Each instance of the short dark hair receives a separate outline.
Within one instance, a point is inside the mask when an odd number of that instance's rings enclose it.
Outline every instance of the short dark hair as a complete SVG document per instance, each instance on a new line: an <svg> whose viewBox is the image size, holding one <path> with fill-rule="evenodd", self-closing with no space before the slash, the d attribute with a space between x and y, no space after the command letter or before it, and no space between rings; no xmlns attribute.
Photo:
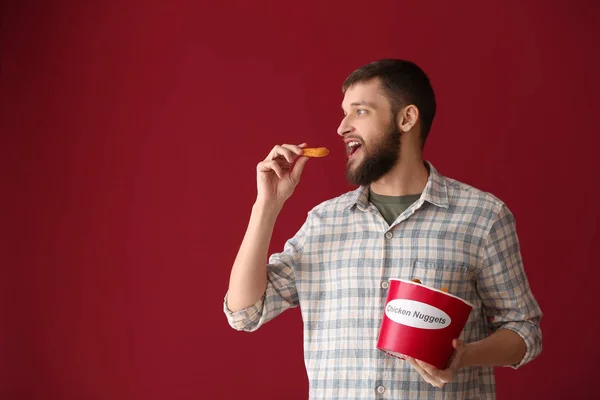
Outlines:
<svg viewBox="0 0 600 400"><path fill-rule="evenodd" d="M435 95L428 77L423 70L413 62L399 59L382 59L363 66L352 72L343 83L342 92L344 93L351 87L358 83L363 83L378 78L390 101L394 118L402 107L412 104L418 108L421 122L421 139L423 146L429 133L436 111Z"/></svg>

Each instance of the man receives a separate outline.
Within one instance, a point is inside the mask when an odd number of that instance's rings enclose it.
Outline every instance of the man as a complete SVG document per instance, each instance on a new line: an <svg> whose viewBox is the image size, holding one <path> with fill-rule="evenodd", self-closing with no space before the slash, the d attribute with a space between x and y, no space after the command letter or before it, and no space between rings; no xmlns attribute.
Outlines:
<svg viewBox="0 0 600 400"><path fill-rule="evenodd" d="M495 397L494 366L519 367L535 358L541 351L540 309L530 290L522 263L513 215L498 198L440 174L432 164L422 159L422 150L435 115L436 105L434 93L426 74L412 62L400 60L380 60L355 70L344 83L343 118L338 130L347 150L347 179L359 188L317 206L309 212L306 221L294 237L287 241L282 252L267 257L268 247L278 214L298 183L308 158L301 156L303 145L277 145L257 167L258 194L252 210L248 228L232 268L228 293L225 297L224 311L231 326L237 330L254 331L290 307L301 306L304 329L304 349L311 399L413 399L438 398L487 399ZM386 300L389 278L420 279L423 284L438 288L445 285L449 292L475 305L460 337L453 341L455 352L446 369L441 370L415 359L399 360L375 349Z"/></svg>

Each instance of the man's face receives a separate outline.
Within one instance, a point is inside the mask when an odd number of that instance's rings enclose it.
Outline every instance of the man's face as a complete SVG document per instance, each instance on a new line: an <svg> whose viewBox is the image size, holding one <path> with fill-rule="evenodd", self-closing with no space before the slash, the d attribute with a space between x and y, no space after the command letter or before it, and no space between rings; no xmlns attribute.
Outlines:
<svg viewBox="0 0 600 400"><path fill-rule="evenodd" d="M343 137L348 158L346 172L346 178L351 184L360 185L368 185L379 179L392 169L399 157L400 141L400 135L396 123L396 119L392 114L390 103L380 86L378 80L375 79L364 83L359 83L351 87L346 91L342 105L345 116L338 129L338 134Z"/></svg>

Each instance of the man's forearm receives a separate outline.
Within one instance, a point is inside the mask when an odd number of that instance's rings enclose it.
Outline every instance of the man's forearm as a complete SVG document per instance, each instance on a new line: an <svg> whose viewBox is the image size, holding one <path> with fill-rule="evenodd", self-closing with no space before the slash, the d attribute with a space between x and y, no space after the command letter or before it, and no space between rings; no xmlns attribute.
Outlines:
<svg viewBox="0 0 600 400"><path fill-rule="evenodd" d="M282 207L256 202L253 207L249 223L243 240L231 271L227 301L228 308L234 312L247 307L257 302L263 296L267 283L267 274L266 269L268 258L268 250L276 219Z"/></svg>
<svg viewBox="0 0 600 400"><path fill-rule="evenodd" d="M477 366L506 366L518 364L523 358L527 350L525 342L517 333L507 329L500 329L488 337L479 341L470 343L466 345L465 352L461 360L460 367Z"/></svg>

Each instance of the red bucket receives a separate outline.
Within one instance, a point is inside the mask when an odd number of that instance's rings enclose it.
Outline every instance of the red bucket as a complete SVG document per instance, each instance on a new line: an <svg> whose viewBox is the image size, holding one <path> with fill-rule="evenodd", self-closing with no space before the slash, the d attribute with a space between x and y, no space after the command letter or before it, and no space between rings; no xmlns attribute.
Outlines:
<svg viewBox="0 0 600 400"><path fill-rule="evenodd" d="M457 296L410 281L398 279L389 279L389 289L377 344L377 348L391 355L401 358L408 356L428 363L440 369L446 368L448 360L453 353L452 340L459 337L469 316L473 306Z"/></svg>

